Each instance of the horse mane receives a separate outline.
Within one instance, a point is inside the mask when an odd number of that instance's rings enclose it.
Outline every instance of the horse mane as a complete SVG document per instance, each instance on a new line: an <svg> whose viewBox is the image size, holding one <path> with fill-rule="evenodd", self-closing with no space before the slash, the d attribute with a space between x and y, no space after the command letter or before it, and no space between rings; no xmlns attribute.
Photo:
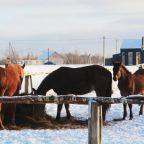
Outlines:
<svg viewBox="0 0 144 144"><path fill-rule="evenodd" d="M133 74L122 64L121 63L121 67L125 70L127 74Z"/></svg>

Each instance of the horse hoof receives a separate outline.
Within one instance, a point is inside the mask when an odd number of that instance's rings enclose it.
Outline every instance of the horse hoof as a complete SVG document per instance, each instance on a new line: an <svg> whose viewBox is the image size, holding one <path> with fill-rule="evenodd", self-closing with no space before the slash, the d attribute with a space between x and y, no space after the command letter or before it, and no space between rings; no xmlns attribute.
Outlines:
<svg viewBox="0 0 144 144"><path fill-rule="evenodd" d="M143 115L144 114L140 112L139 115Z"/></svg>
<svg viewBox="0 0 144 144"><path fill-rule="evenodd" d="M125 119L121 118L115 118L117 119L113 119L113 121L123 121Z"/></svg>
<svg viewBox="0 0 144 144"><path fill-rule="evenodd" d="M130 117L129 120L132 120L133 118L134 117Z"/></svg>
<svg viewBox="0 0 144 144"><path fill-rule="evenodd" d="M6 128L3 126L4 125L0 126L0 130L4 130Z"/></svg>

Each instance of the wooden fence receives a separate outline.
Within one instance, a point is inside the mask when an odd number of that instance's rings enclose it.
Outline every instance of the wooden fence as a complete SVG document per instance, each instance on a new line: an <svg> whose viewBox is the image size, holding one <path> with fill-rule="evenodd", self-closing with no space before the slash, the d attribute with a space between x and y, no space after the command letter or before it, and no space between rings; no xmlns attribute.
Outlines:
<svg viewBox="0 0 144 144"><path fill-rule="evenodd" d="M0 103L16 103L35 104L54 103L59 104L59 103L78 104L84 104L88 105L88 144L102 144L102 124L103 126L102 117L102 104L112 104L119 103L138 104L144 104L144 96L138 95L131 96L118 98L97 97L91 97L75 96L71 95L67 96L63 95L57 96L52 96L34 95L27 95L23 96L15 96L11 97L7 96L1 96L0 99ZM27 76L25 79L25 90L26 92L30 91L28 90L29 85L31 85L31 89L32 87L31 76Z"/></svg>
<svg viewBox="0 0 144 144"><path fill-rule="evenodd" d="M11 97L7 96L1 96L0 99L0 103L16 103L35 104L52 103L56 103L56 104L60 103L79 104L88 104L89 111L88 116L88 144L102 144L102 123L103 125L102 118L102 106L103 102L105 104L123 103L140 104L144 104L144 97L142 96L130 96L123 98L116 98L98 97L87 97L69 96L62 95L60 96L50 96L34 95L36 96L30 95L27 95L23 96L15 96Z"/></svg>

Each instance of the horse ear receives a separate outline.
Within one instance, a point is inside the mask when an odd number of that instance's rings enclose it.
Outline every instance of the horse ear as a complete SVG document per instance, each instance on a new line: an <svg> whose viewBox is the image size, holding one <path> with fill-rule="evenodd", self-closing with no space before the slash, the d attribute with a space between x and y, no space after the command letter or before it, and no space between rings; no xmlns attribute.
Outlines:
<svg viewBox="0 0 144 144"><path fill-rule="evenodd" d="M5 64L5 68L9 67L8 66L8 64Z"/></svg>
<svg viewBox="0 0 144 144"><path fill-rule="evenodd" d="M122 64L122 62L120 61L116 61L112 60L112 64L114 65L121 66Z"/></svg>
<svg viewBox="0 0 144 144"><path fill-rule="evenodd" d="M120 62L119 60L118 65L121 66L122 64L121 60Z"/></svg>
<svg viewBox="0 0 144 144"><path fill-rule="evenodd" d="M25 66L25 62L22 66L23 70Z"/></svg>

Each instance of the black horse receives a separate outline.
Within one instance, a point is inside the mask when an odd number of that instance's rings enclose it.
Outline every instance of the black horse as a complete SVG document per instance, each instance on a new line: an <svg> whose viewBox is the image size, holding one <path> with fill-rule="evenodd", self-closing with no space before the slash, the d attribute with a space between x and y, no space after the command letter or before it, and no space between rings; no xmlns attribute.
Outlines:
<svg viewBox="0 0 144 144"><path fill-rule="evenodd" d="M97 96L100 96L111 97L112 91L112 73L103 67L98 65L89 65L91 66L80 67L78 68L62 67L54 71L44 78L44 79L41 83L36 91L36 94L42 95L46 95L47 91L51 89L52 89L59 95L68 95L66 94L82 95L90 92L93 90L95 91ZM56 119L59 120L62 107L63 104L58 104L57 110L57 114ZM104 106L103 104L103 120L105 120L106 111L107 111L110 106L105 104ZM65 104L66 114L67 112L67 118L69 119L71 116L69 109L69 104Z"/></svg>

